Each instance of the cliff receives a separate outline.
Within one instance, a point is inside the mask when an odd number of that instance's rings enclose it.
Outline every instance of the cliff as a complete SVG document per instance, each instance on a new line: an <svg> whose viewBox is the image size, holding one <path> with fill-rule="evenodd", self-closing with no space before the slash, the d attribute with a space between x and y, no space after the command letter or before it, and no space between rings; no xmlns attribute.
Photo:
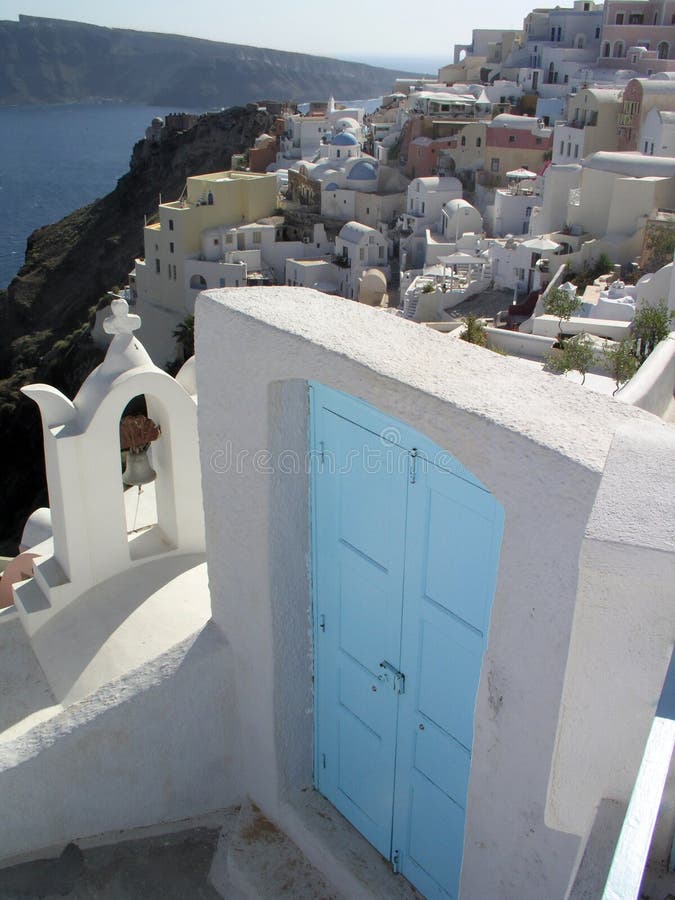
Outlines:
<svg viewBox="0 0 675 900"><path fill-rule="evenodd" d="M298 102L332 96L347 98L372 97L390 91L393 79L401 73L387 69L311 55L170 35L106 28L82 23L21 15L18 22L0 21L0 104L41 104L103 100L200 108L215 108L250 102L264 97L291 98Z"/></svg>
<svg viewBox="0 0 675 900"><path fill-rule="evenodd" d="M134 148L129 171L109 195L30 235L24 265L5 291L0 291L0 420L3 503L0 507L0 552L12 552L27 515L37 506L46 504L41 428L36 407L19 393L20 386L32 382L51 383L72 397L89 371L100 361L101 355L89 338L89 321L98 301L113 286L126 284L135 257L143 254L143 218L156 212L160 192L165 200L179 197L187 176L228 169L233 153L242 153L273 123L269 115L253 106L203 116L189 131L172 133L157 146L141 140Z"/></svg>

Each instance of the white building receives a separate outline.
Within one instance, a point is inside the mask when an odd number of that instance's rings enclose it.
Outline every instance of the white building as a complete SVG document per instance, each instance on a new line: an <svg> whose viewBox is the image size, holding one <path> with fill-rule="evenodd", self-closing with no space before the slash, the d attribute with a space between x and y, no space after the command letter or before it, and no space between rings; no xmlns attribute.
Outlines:
<svg viewBox="0 0 675 900"><path fill-rule="evenodd" d="M652 107L643 120L638 140L638 147L641 152L647 155L667 157L675 157L675 112L661 110L656 107Z"/></svg>
<svg viewBox="0 0 675 900"><path fill-rule="evenodd" d="M388 280L391 275L388 260L388 240L379 231L354 221L344 225L337 236L335 243L335 263L339 267L338 284L339 293L344 297L352 299L359 298L359 281L365 270L375 268L380 269Z"/></svg>

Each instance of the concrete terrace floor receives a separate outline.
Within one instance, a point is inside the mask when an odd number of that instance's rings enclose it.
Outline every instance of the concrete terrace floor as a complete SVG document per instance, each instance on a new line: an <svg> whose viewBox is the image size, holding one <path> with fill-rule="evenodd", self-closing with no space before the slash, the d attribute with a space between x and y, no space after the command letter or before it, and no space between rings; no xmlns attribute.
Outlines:
<svg viewBox="0 0 675 900"><path fill-rule="evenodd" d="M79 849L75 844L70 844L58 858L35 861L0 870L0 900L51 900L60 896L76 900L194 900L217 900L221 897L210 885L207 880L220 829L217 825L192 828L179 832L125 841L111 845ZM236 900L240 895L233 891L226 900Z"/></svg>

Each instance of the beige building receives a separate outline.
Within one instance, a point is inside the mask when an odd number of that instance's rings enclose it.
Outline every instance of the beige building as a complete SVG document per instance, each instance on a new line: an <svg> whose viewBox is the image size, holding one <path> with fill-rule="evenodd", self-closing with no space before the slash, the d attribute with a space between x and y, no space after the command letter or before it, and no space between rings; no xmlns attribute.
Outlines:
<svg viewBox="0 0 675 900"><path fill-rule="evenodd" d="M273 215L277 204L277 176L244 172L224 171L188 178L182 197L174 202L160 203L156 219L145 226L144 235L145 257L135 261L135 268L131 275L132 301L136 301L143 320L142 338L157 360L171 350L171 333L178 323L193 311L195 297L206 285L195 264L210 259L213 254L204 252L202 233L217 226L230 227L245 225ZM220 248L214 263L218 265L219 274L213 286L238 286L246 283L245 270L239 262L228 263L225 246ZM156 335L169 336L155 343Z"/></svg>
<svg viewBox="0 0 675 900"><path fill-rule="evenodd" d="M621 108L622 91L616 89L584 88L569 97L567 108L567 119L563 122L556 122L554 130L552 160L554 164L563 164L578 161L597 151L612 151L618 149L618 140L616 120Z"/></svg>
<svg viewBox="0 0 675 900"><path fill-rule="evenodd" d="M614 263L626 263L634 260L640 254L647 217L656 209L671 209L675 207L675 159L637 154L597 152L582 162L580 189L570 191L567 212L567 223L573 233L587 233L597 239L597 252L606 251Z"/></svg>

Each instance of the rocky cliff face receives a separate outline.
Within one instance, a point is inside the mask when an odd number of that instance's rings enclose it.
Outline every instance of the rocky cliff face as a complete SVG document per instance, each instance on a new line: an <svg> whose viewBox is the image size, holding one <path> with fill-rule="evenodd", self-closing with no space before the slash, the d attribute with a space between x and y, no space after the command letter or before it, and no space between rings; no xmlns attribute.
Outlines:
<svg viewBox="0 0 675 900"><path fill-rule="evenodd" d="M129 172L121 178L115 190L105 197L36 232L29 238L25 263L6 291L0 291L0 433L3 439L0 457L3 503L0 507L0 549L11 552L28 513L46 502L41 430L36 407L19 393L20 386L34 381L52 384L72 397L89 371L102 357L89 338L89 321L99 298L113 286L125 284L135 257L142 254L144 216L156 212L160 193L165 200L178 198L188 176L227 169L233 153L241 153L254 143L255 138L272 126L271 116L253 106L203 116L189 131L174 133L156 146L142 140L134 148Z"/></svg>
<svg viewBox="0 0 675 900"><path fill-rule="evenodd" d="M81 102L99 99L127 102L205 108L215 108L255 101L264 97L291 98L297 101L326 98L331 95L343 98L373 97L390 90L396 71L322 57L233 44L226 44L179 36L147 33L22 15L18 22L0 21L0 103L13 104Z"/></svg>

